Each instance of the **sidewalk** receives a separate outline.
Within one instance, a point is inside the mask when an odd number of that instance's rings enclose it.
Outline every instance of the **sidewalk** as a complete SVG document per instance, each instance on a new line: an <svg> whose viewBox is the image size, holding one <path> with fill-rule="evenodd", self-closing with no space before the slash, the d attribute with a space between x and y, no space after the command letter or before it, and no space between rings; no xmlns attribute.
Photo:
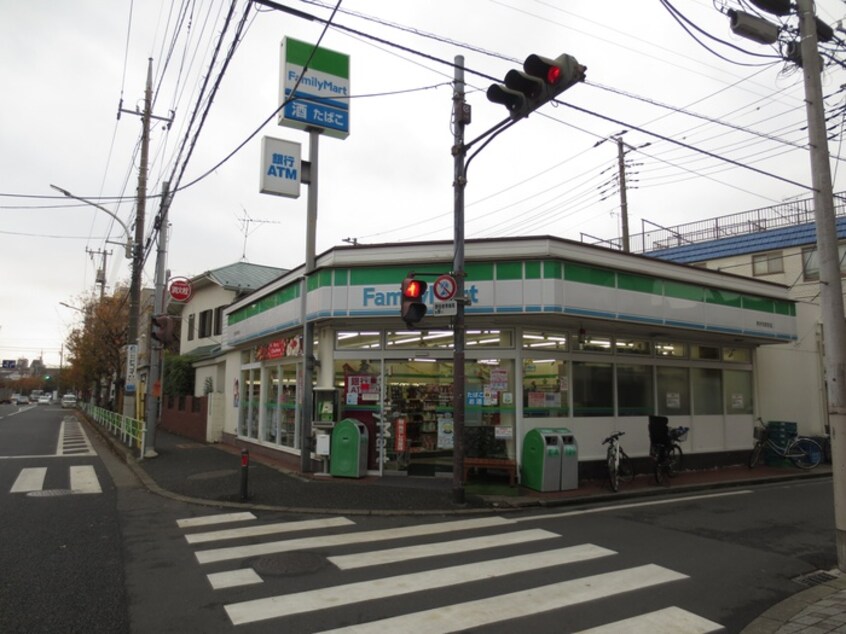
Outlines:
<svg viewBox="0 0 846 634"><path fill-rule="evenodd" d="M89 423L88 428L99 434L136 474L148 490L173 499L217 507L235 507L287 512L356 515L425 515L498 513L537 508L616 501L661 495L683 495L706 490L809 478L831 477L831 465L823 465L811 471L761 466L751 470L744 466L680 473L668 487L658 487L650 473L636 477L634 482L623 484L619 493L613 493L604 481L583 481L577 490L541 493L520 487L486 486L471 480L465 485L466 503L458 506L452 502L452 478L423 478L392 476L355 479L293 473L267 459L252 456L248 470L248 501L241 501L241 453L234 447L204 444L161 431L156 436L156 458L139 461L122 445L97 425ZM846 632L846 579L834 571L819 583L774 606L743 630L743 634Z"/></svg>

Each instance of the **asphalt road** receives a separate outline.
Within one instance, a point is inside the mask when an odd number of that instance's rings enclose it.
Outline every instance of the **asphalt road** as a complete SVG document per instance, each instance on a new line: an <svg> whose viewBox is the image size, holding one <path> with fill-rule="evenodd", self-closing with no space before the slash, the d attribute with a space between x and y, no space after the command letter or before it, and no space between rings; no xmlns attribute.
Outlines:
<svg viewBox="0 0 846 634"><path fill-rule="evenodd" d="M316 632L372 623L372 631L577 632L634 619L623 628L634 633L644 614L671 620L670 631L683 632L684 623L712 624L716 631L737 632L768 607L804 588L794 578L835 567L831 482L819 480L728 490L682 498L650 499L604 506L472 516L390 517L297 515L264 511L232 518L227 510L156 496L140 486L130 471L94 439L75 456L63 455L73 444L59 408L43 406L11 415L0 409L0 632ZM46 468L41 492L12 491L23 470ZM93 493L86 478L70 483L70 467L92 468L102 491ZM191 526L198 518L208 525Z"/></svg>

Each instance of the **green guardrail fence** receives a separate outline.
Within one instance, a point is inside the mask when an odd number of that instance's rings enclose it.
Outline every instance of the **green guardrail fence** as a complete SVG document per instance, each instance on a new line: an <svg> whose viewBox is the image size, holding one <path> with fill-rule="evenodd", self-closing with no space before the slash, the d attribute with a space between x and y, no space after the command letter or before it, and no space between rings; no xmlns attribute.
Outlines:
<svg viewBox="0 0 846 634"><path fill-rule="evenodd" d="M109 431L109 433L118 438L128 447L139 449L139 457L145 456L145 422L87 403L82 403L81 408L92 420Z"/></svg>

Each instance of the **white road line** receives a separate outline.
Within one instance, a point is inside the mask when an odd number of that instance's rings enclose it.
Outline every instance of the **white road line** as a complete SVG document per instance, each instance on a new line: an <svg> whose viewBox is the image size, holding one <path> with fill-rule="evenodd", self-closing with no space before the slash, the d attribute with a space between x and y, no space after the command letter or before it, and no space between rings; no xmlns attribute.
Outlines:
<svg viewBox="0 0 846 634"><path fill-rule="evenodd" d="M46 466L36 468L26 468L22 469L11 489L9 493L19 493L37 491L42 490L47 470Z"/></svg>
<svg viewBox="0 0 846 634"><path fill-rule="evenodd" d="M649 501L624 504L620 504L543 515L536 515L524 517L514 518L515 522L535 521L549 519L608 512L627 509L670 504L715 498L749 494L754 492L751 490L739 490L720 493L678 497Z"/></svg>
<svg viewBox="0 0 846 634"><path fill-rule="evenodd" d="M214 541L251 537L331 527L352 525L353 521L343 517L276 523L258 526L253 526L209 532L190 534L185 536L187 543L204 543Z"/></svg>
<svg viewBox="0 0 846 634"><path fill-rule="evenodd" d="M233 625L237 625L367 601L388 598L438 588L443 588L465 583L496 578L527 571L532 571L617 554L610 550L589 544L565 548L426 571L360 582L285 595L281 595L226 605L225 609ZM380 632L392 632L401 630L393 628L382 628ZM534 613L536 607L530 603L526 608ZM417 634L420 630L415 626L404 631L413 631ZM514 610L515 606L509 600L507 609Z"/></svg>
<svg viewBox="0 0 846 634"><path fill-rule="evenodd" d="M102 490L93 465L83 465L81 466L70 466L70 487L72 492L76 494L82 494L101 493Z"/></svg>
<svg viewBox="0 0 846 634"><path fill-rule="evenodd" d="M618 594L687 578L683 574L652 564L571 580L489 598L452 605L367 623L331 630L331 634L359 634L408 631L417 634L442 634L461 631L511 619L529 616Z"/></svg>
<svg viewBox="0 0 846 634"><path fill-rule="evenodd" d="M56 455L59 456L63 455L64 441L64 434L66 423L64 419L60 425L58 435L58 439L56 449Z"/></svg>
<svg viewBox="0 0 846 634"><path fill-rule="evenodd" d="M177 520L177 524L179 528L188 528L235 522L247 520L255 520L256 516L250 512L238 512L234 513L228 513L181 519Z"/></svg>
<svg viewBox="0 0 846 634"><path fill-rule="evenodd" d="M404 561L442 555L461 553L516 544L522 544L547 539L561 538L558 534L539 529L533 529L504 534L494 535L390 549L340 556L328 557L328 560L339 568L345 570Z"/></svg>
<svg viewBox="0 0 846 634"><path fill-rule="evenodd" d="M671 607L620 621L582 631L576 634L708 634L725 631L723 627L719 624L677 607Z"/></svg>
<svg viewBox="0 0 846 634"><path fill-rule="evenodd" d="M340 545L365 543L435 534L454 531L510 525L514 521L502 517L494 516L467 520L418 525L389 529L348 533L344 534L286 540L234 547L205 550L196 552L195 556L200 564L278 553Z"/></svg>
<svg viewBox="0 0 846 634"><path fill-rule="evenodd" d="M263 583L261 577L251 568L208 574L207 577L213 589L217 590L254 584Z"/></svg>

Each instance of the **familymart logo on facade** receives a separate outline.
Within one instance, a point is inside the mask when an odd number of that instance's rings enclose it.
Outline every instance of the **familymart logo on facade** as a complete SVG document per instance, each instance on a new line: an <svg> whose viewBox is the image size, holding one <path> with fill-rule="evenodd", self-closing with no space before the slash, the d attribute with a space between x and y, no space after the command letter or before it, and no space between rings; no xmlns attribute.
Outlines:
<svg viewBox="0 0 846 634"><path fill-rule="evenodd" d="M372 286L362 288L362 304L364 308L374 307L397 306L401 306L402 292L398 290L394 291L385 291ZM470 300L473 305L479 302L478 294L479 290L475 285L471 285L469 288L465 288L465 294ZM430 286L423 296L424 303L431 305L438 301L434 296L434 287Z"/></svg>
<svg viewBox="0 0 846 634"><path fill-rule="evenodd" d="M280 98L285 105L279 116L279 125L305 130L309 128L321 128L326 135L342 139L349 135L350 59L348 55L322 48L316 48L311 44L287 37L281 44L281 59Z"/></svg>

